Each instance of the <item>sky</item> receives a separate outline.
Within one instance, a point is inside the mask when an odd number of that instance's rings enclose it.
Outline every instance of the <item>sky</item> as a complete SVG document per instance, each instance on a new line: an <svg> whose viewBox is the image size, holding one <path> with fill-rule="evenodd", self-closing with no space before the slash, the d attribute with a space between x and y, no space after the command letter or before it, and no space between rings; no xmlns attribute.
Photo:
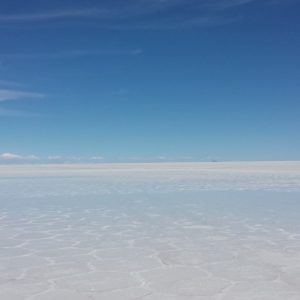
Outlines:
<svg viewBox="0 0 300 300"><path fill-rule="evenodd" d="M292 160L300 160L300 0L78 0L1 0L0 8L0 163L141 162L164 161Z"/></svg>

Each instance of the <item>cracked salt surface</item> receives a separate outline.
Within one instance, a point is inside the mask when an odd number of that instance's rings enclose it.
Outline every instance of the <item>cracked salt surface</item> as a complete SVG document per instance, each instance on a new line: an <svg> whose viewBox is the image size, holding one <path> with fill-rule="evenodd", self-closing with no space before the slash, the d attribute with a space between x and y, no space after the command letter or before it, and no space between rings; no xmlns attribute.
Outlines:
<svg viewBox="0 0 300 300"><path fill-rule="evenodd" d="M0 299L11 300L48 300L52 299L93 300L139 300L267 300L300 300L300 162L263 162L258 163L225 163L171 164L62 166L0 166Z"/></svg>

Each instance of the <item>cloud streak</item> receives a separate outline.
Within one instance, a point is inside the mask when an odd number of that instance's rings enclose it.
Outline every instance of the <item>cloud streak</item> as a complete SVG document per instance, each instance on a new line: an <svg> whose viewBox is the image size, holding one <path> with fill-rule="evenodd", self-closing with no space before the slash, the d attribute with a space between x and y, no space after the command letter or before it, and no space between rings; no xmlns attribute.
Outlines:
<svg viewBox="0 0 300 300"><path fill-rule="evenodd" d="M4 103L5 102L25 100L34 99L39 99L44 98L45 95L40 93L30 92L6 89L0 89L0 104ZM29 117L38 116L38 114L12 109L1 107L0 108L0 116L3 117Z"/></svg>
<svg viewBox="0 0 300 300"><path fill-rule="evenodd" d="M87 8L85 9L76 9L78 10L70 9L66 9L50 11L40 12L34 13L12 14L0 14L0 22L6 23L13 22L36 22L54 20L59 19L78 18L97 17L104 16L105 11L97 8Z"/></svg>
<svg viewBox="0 0 300 300"><path fill-rule="evenodd" d="M151 20L145 21L138 23L133 22L124 24L125 23L109 23L98 25L99 28L103 28L117 30L161 30L159 31L168 30L181 30L193 28L203 28L207 27L223 25L231 23L240 20L240 16L233 17L209 16L202 16L204 17L182 18L184 19L172 18L167 18L159 21L155 20Z"/></svg>
<svg viewBox="0 0 300 300"><path fill-rule="evenodd" d="M40 93L30 92L21 91L15 90L4 89L0 89L0 102L12 101L13 100L32 99L40 99L44 97L44 95Z"/></svg>
<svg viewBox="0 0 300 300"><path fill-rule="evenodd" d="M209 1L208 5L215 8L219 9L223 9L237 7L242 6L248 4L252 2L257 2L257 0L211 0L213 1ZM263 2L262 0L261 2Z"/></svg>
<svg viewBox="0 0 300 300"><path fill-rule="evenodd" d="M24 85L14 81L0 79L0 86L8 87L12 87L17 88L15 87L20 87L24 86Z"/></svg>
<svg viewBox="0 0 300 300"><path fill-rule="evenodd" d="M40 60L47 59L74 59L82 57L95 56L104 56L133 55L131 56L139 55L143 53L143 49L108 49L106 50L73 50L57 52L35 53L4 53L0 54L0 58L5 60L6 59L22 60L23 59L42 59Z"/></svg>
<svg viewBox="0 0 300 300"><path fill-rule="evenodd" d="M35 161L39 159L39 157L34 155L22 155L9 152L5 152L5 153L0 154L0 161L8 162L12 162L16 161L20 162L21 161Z"/></svg>
<svg viewBox="0 0 300 300"><path fill-rule="evenodd" d="M27 163L42 164L56 164L75 163L73 164L80 163L98 163L103 162L105 158L102 156L97 155L88 157L74 156L68 156L52 155L45 157L41 157L33 154L29 155L27 155L11 152L3 152L5 153L0 153L0 164L12 163L17 164Z"/></svg>
<svg viewBox="0 0 300 300"><path fill-rule="evenodd" d="M114 1L101 1L97 6L93 7L71 9L65 8L58 8L46 11L8 14L0 14L0 23L25 23L44 22L54 20L74 20L89 19L93 24L103 28L112 29L170 29L196 27L219 25L230 22L236 18L225 16L230 11L245 6L254 2L260 2L256 0L188 0L116 0ZM259 3L265 3L271 0L263 0ZM90 25L90 22L86 22L82 25Z"/></svg>
<svg viewBox="0 0 300 300"><path fill-rule="evenodd" d="M75 8L58 8L50 10L33 12L19 13L0 14L0 22L4 23L27 22L38 22L62 19L98 18L99 19L114 19L125 18L149 14L182 4L184 0L147 0L149 1L141 0L116 0L112 2L109 1L105 3L105 1L97 6L93 7Z"/></svg>
<svg viewBox="0 0 300 300"><path fill-rule="evenodd" d="M0 117L36 117L40 116L39 114L23 111L18 110L14 109L1 108L0 106Z"/></svg>

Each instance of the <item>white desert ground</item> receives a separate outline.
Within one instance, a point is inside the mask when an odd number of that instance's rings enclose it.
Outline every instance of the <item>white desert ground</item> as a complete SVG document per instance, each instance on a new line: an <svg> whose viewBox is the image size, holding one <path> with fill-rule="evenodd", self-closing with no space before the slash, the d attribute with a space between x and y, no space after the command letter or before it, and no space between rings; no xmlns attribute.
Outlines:
<svg viewBox="0 0 300 300"><path fill-rule="evenodd" d="M300 162L247 162L221 163L117 164L89 165L0 166L0 300L12 300L190 300L300 300Z"/></svg>

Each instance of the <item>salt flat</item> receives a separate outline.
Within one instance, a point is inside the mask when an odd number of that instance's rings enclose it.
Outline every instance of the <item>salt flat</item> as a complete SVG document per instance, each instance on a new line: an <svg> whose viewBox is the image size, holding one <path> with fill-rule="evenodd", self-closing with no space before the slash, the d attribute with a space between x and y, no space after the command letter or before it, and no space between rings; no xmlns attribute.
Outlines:
<svg viewBox="0 0 300 300"><path fill-rule="evenodd" d="M0 299L11 300L28 300L67 299L82 300L97 299L194 300L300 300L300 162L234 162L236 163L133 164L21 166L0 166Z"/></svg>

